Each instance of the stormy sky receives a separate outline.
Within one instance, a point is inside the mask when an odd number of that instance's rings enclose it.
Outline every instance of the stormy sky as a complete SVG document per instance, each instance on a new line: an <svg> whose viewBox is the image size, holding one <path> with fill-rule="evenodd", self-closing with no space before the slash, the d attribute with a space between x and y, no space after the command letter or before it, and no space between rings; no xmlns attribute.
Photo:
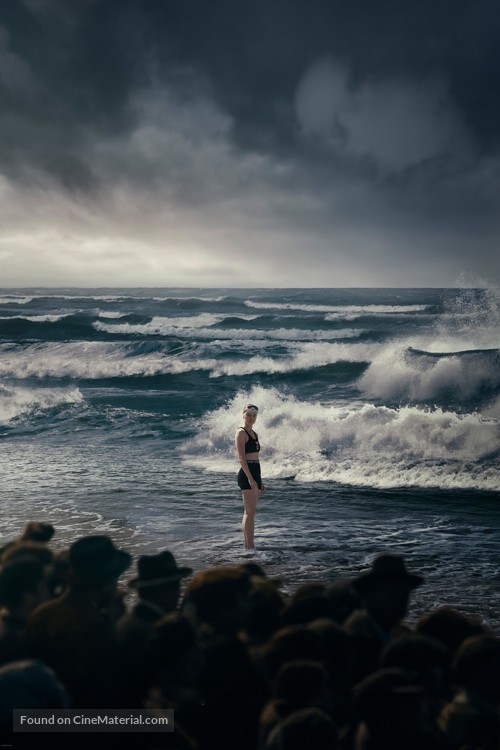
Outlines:
<svg viewBox="0 0 500 750"><path fill-rule="evenodd" d="M0 286L178 286L239 287L500 285L500 8L496 0L421 0L416 4L391 0L108 0L2 0L0 7Z"/></svg>

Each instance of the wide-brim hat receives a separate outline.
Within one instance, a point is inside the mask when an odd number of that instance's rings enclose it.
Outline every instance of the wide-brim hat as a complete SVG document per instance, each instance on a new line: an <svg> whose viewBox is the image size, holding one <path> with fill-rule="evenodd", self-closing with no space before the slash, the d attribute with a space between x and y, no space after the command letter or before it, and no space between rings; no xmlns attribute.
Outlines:
<svg viewBox="0 0 500 750"><path fill-rule="evenodd" d="M358 577L352 580L351 584L355 591L360 594L368 590L374 584L386 580L396 580L404 583L411 589L418 587L423 583L424 579L418 575L407 571L403 557L395 554L381 554L373 561L371 569L360 573Z"/></svg>
<svg viewBox="0 0 500 750"><path fill-rule="evenodd" d="M69 548L69 559L71 582L85 585L103 585L117 579L128 568L132 561L131 555L127 552L116 547L109 536L103 535L91 535L79 539Z"/></svg>
<svg viewBox="0 0 500 750"><path fill-rule="evenodd" d="M165 585L178 581L192 574L193 569L186 566L178 567L173 555L168 551L164 551L156 555L145 555L140 557L138 561L138 571L139 575L135 578L129 581L128 585L133 588L142 588Z"/></svg>

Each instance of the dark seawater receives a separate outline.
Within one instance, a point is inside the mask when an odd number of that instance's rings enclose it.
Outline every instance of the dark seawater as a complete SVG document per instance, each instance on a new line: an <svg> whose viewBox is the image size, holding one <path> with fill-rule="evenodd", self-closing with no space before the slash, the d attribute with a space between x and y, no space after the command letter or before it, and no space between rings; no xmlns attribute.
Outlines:
<svg viewBox="0 0 500 750"><path fill-rule="evenodd" d="M197 568L246 560L240 537L241 497L235 481L237 466L232 442L246 400L261 406L257 427L261 439L263 473L267 486L258 511L255 559L286 582L285 589L311 579L330 580L358 573L381 550L404 553L409 567L424 575L427 583L416 592L410 617L444 603L478 615L500 632L500 290L376 289L261 290L141 289L5 289L0 291L0 455L2 507L1 541L11 538L31 519L50 521L58 528L54 541L62 547L82 533L105 532L136 554L169 547L181 562Z"/></svg>

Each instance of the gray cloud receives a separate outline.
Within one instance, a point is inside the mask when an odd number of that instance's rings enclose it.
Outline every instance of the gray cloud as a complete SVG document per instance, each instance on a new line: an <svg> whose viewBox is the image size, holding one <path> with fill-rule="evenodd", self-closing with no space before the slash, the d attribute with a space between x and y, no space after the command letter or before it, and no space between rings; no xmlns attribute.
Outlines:
<svg viewBox="0 0 500 750"><path fill-rule="evenodd" d="M307 70L299 83L295 99L296 112L302 133L309 138L317 137L337 153L345 152L354 158L369 158L385 173L397 171L434 159L445 158L461 158L471 152L471 140L450 95L447 82L441 75L421 80L395 76L364 81L354 86L349 71L343 66L336 65L330 58L315 63Z"/></svg>
<svg viewBox="0 0 500 750"><path fill-rule="evenodd" d="M91 0L68 5L48 0L26 0L0 21L0 97L4 113L0 123L0 270L3 284L122 284L291 285L447 285L462 271L498 283L500 150L484 111L498 67L498 52L491 47L491 22L479 52L471 53L480 29L461 15L459 3L448 26L429 2L412 10L412 24L394 3L384 2L386 28L368 7L348 9L343 3L284 4L242 3L238 13L229 2L164 4L126 0L118 7ZM476 106L471 105L471 81L463 82L466 62L476 85ZM456 53L459 39L465 61Z"/></svg>

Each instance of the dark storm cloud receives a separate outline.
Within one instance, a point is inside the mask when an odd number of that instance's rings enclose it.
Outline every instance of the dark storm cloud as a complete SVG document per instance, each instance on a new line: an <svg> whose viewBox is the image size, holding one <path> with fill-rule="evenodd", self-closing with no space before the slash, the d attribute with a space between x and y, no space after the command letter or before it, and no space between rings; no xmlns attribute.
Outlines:
<svg viewBox="0 0 500 750"><path fill-rule="evenodd" d="M292 103L296 87L305 69L319 58L330 57L351 68L351 86L373 79L395 76L426 78L438 73L447 77L453 99L482 149L496 147L500 138L500 12L494 0L403 3L393 0L340 2L329 0L307 0L291 3L286 0L222 0L212 3L199 0L123 0L119 3L85 0L66 3L61 0L5 0L0 11L2 61L11 58L7 71L24 67L24 77L32 82L15 93L15 82L2 81L2 103L17 112L19 120L37 127L46 119L52 129L68 132L78 141L84 123L100 129L128 127L125 106L130 91L154 73L160 79L169 77L173 68L183 66L198 71L210 86L217 101L235 118L235 136L250 144L279 146L294 143L295 124ZM29 101L30 87L37 88L45 97ZM69 135L60 146L67 150Z"/></svg>
<svg viewBox="0 0 500 750"><path fill-rule="evenodd" d="M238 231L254 234L253 247L264 254L270 241L278 258L292 258L299 265L300 248L307 244L319 262L333 253L339 264L374 262L411 262L417 251L431 259L441 247L443 269L448 259L491 276L492 256L498 234L500 160L500 12L494 0L403 3L393 0L298 0L216 0L122 0L116 3L99 0L4 0L0 7L0 171L7 182L12 207L20 199L14 188L21 185L28 205L42 205L38 188L50 196L53 223L68 227L80 211L103 214L104 229L87 217L83 223L92 236L109 235L129 220L128 232L157 242L174 221L190 223L194 236L214 233L214 244L223 253L219 230L237 244ZM6 210L4 224L14 231L18 213Z"/></svg>

